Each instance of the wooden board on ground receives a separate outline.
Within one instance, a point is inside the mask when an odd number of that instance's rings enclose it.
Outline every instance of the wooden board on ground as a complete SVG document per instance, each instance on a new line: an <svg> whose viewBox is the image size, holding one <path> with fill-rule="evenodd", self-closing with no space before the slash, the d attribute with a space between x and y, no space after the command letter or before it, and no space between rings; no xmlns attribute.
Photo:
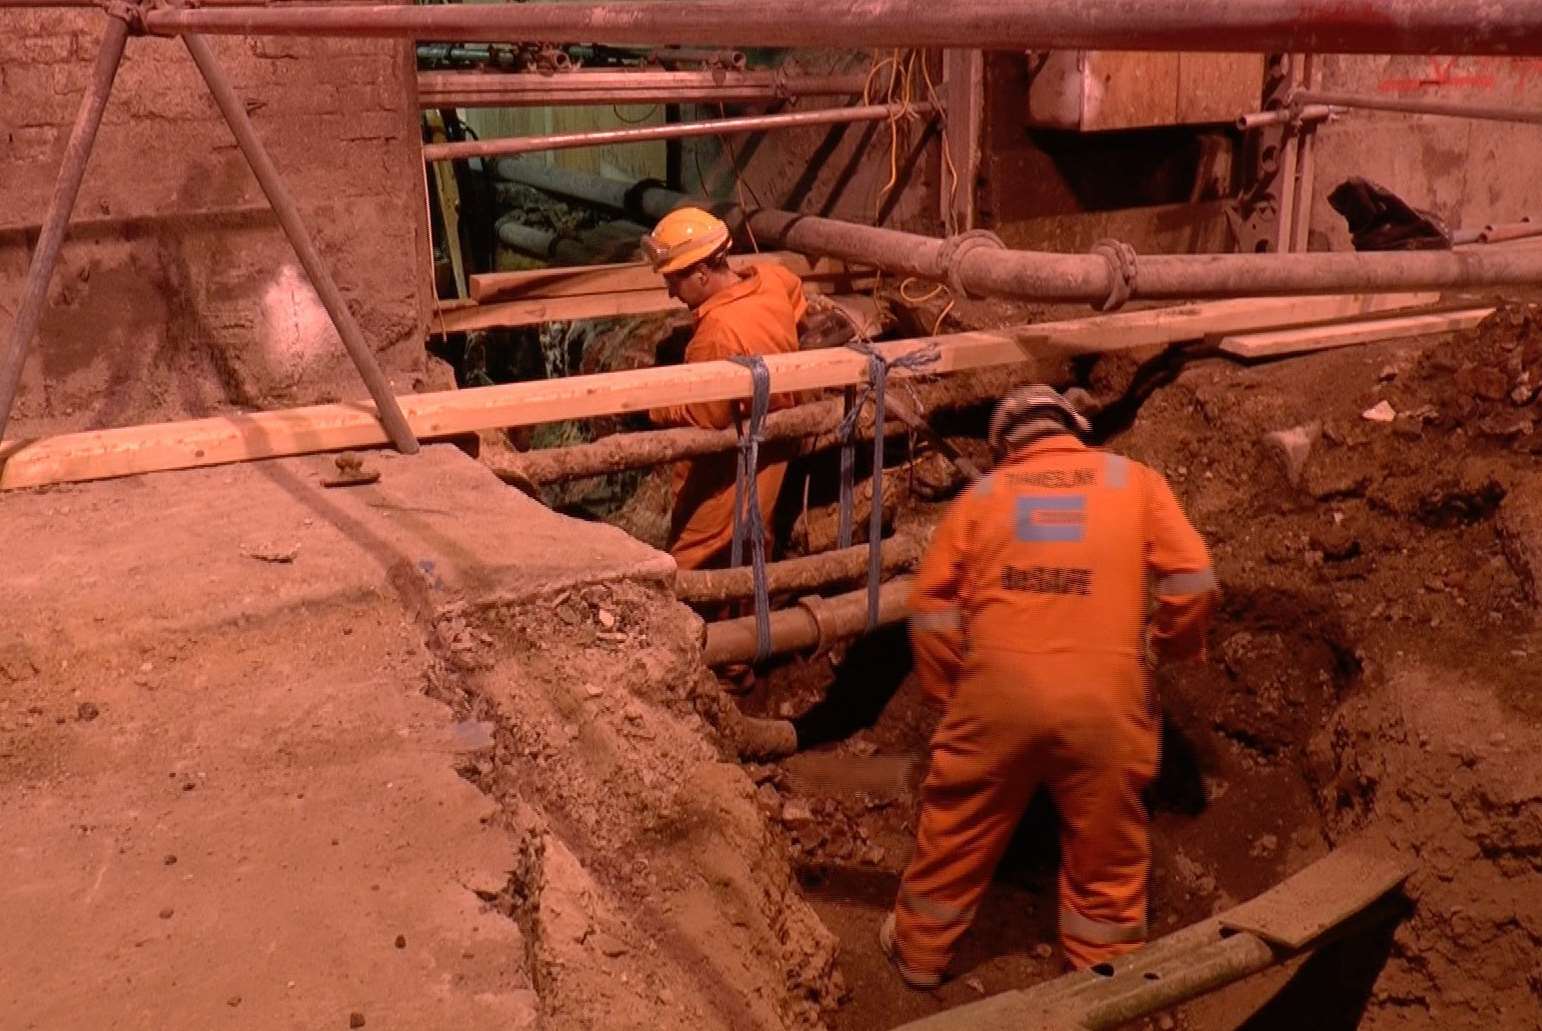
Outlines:
<svg viewBox="0 0 1542 1031"><path fill-rule="evenodd" d="M10 489L316 452L386 445L387 437L370 402L362 401L75 433L36 440L0 441L0 488ZM706 362L403 396L398 400L413 430L421 438L445 437L482 430L642 411L661 406L750 397L750 371L731 362ZM924 374L943 374L1016 363L1055 353L1096 353L1198 338L1205 335L1296 322L1318 310L1368 304L1366 296L1230 300L877 344L874 351L889 360L935 346L940 355ZM818 390L865 382L869 365L865 356L845 347L767 357L773 393ZM894 376L914 375L909 370L896 369Z"/></svg>
<svg viewBox="0 0 1542 1031"><path fill-rule="evenodd" d="M1493 307L1476 307L1451 311L1352 321L1319 326L1311 326L1224 336L1218 344L1222 352L1244 359L1257 359L1292 355L1345 346L1470 329L1494 312Z"/></svg>
<svg viewBox="0 0 1542 1031"><path fill-rule="evenodd" d="M1275 327L1427 305L1439 299L1437 293L1396 293L1274 297L1198 302L1040 325L1039 329L1055 327L1043 344L1048 353L1094 353L1104 350L1129 349Z"/></svg>
<svg viewBox="0 0 1542 1031"><path fill-rule="evenodd" d="M1278 886L1222 915L1220 924L1228 930L1252 933L1279 948L1302 949L1355 913L1362 910L1403 883L1416 865L1385 847L1362 839L1342 846L1307 869Z"/></svg>
<svg viewBox="0 0 1542 1031"><path fill-rule="evenodd" d="M645 263L633 262L478 274L471 277L470 295L479 302L543 299L634 291L654 291L663 289L663 279ZM737 269L756 262L775 262L805 280L872 278L871 271L856 268L834 258L809 258L790 252L766 252L758 254L730 256L730 264Z"/></svg>

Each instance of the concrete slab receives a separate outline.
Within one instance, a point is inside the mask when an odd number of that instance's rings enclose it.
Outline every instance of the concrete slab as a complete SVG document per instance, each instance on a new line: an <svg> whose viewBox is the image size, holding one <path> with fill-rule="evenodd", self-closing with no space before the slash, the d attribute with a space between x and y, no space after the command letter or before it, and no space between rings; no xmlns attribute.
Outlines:
<svg viewBox="0 0 1542 1031"><path fill-rule="evenodd" d="M0 1006L6 1028L347 1028L358 1013L370 1028L523 1028L538 1019L520 929L485 901L508 884L515 857L491 802L455 771L488 739L421 694L431 663L423 619L443 601L530 597L583 580L669 576L672 561L610 529L561 518L503 485L455 449L436 447L413 459L370 456L383 472L378 485L325 490L318 483L332 462L320 457L154 476L5 498L0 525L7 544L8 623L0 635Z"/></svg>

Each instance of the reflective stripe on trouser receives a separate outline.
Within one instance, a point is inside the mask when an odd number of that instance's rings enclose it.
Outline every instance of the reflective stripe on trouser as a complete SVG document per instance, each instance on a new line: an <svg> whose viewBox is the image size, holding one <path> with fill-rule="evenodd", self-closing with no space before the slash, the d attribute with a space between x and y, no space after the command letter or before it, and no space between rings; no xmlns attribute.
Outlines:
<svg viewBox="0 0 1542 1031"><path fill-rule="evenodd" d="M957 608L948 608L936 611L912 613L908 618L909 630L916 632L935 632L958 631L963 629L963 619L961 611Z"/></svg>
<svg viewBox="0 0 1542 1031"><path fill-rule="evenodd" d="M994 654L991 671L974 667L962 680L932 743L931 766L923 787L915 856L904 875L896 911L896 947L908 967L928 973L943 971L986 892L995 869L1037 785L1047 786L1061 819L1060 909L1079 918L1061 922L1061 939L1069 962L1081 968L1137 949L1145 937L1149 842L1141 793L1156 769L1157 730L1144 704L1144 681L1129 660L1099 655L1012 655Z"/></svg>

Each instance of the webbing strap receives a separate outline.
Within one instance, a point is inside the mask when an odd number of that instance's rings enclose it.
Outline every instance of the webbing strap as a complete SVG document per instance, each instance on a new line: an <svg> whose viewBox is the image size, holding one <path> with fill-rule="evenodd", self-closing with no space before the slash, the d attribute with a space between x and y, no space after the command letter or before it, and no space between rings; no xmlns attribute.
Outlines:
<svg viewBox="0 0 1542 1031"><path fill-rule="evenodd" d="M893 367L918 370L939 360L940 352L936 345L929 345L887 362L866 342L858 340L844 345L868 358L868 383L866 393L854 399L849 393L847 409L838 430L838 438L841 442L838 548L851 547L854 498L855 435L856 424L867 395L871 394L874 404L874 431L867 587L867 628L870 632L878 626L882 565L882 497L885 436L887 376Z"/></svg>
<svg viewBox="0 0 1542 1031"><path fill-rule="evenodd" d="M748 422L740 426L730 561L732 567L741 566L746 533L751 536L750 543L756 627L756 662L769 658L771 650L769 599L766 575L765 539L766 535L758 491L759 446L763 439L764 421L769 408L770 390L770 372L761 356L733 356L727 359L750 370L752 384L751 408Z"/></svg>

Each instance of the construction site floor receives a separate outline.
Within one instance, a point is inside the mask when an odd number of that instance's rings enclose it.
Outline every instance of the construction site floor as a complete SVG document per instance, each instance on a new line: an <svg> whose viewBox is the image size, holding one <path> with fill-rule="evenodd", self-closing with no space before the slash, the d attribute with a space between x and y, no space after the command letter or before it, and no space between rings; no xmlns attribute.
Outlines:
<svg viewBox="0 0 1542 1031"><path fill-rule="evenodd" d="M539 1010L518 925L487 905L508 881L514 845L495 820L496 804L457 771L458 756L491 744L491 730L424 696L426 618L448 602L528 599L569 585L611 580L657 581L673 572L671 560L616 531L563 518L501 485L459 450L438 445L413 458L370 457L383 474L377 484L325 490L319 480L337 471L327 456L162 474L6 496L0 504L0 530L6 543L6 620L0 632L0 1008L6 1028L515 1028L534 1024Z"/></svg>

